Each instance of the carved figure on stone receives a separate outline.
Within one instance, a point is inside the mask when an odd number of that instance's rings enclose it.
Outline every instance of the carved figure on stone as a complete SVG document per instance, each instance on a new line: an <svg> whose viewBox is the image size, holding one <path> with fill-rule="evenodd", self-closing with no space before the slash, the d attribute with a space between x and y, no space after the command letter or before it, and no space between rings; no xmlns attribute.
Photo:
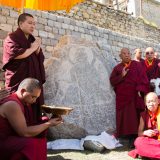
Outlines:
<svg viewBox="0 0 160 160"><path fill-rule="evenodd" d="M70 115L65 117L65 123L61 126L52 128L50 134L55 137L68 138L80 138L89 134L93 134L97 135L103 131L113 131L115 128L115 95L109 81L109 76L112 66L108 66L106 60L102 54L102 51L98 48L96 43L84 39L71 36L64 36L57 45L54 49L52 60L52 63L49 64L46 71L47 79L45 87L45 103L48 105L61 105L70 106L75 109ZM54 135L51 133L54 132Z"/></svg>

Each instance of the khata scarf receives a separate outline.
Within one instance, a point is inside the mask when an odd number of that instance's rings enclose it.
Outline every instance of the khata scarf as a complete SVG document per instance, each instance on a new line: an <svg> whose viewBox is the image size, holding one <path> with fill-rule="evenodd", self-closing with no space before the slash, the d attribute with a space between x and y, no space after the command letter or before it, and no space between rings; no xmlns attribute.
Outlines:
<svg viewBox="0 0 160 160"><path fill-rule="evenodd" d="M151 123L153 127L153 128L157 128L159 132L160 132L160 106L159 106L156 113L153 113L149 111L150 119ZM158 135L158 140L160 140L160 133Z"/></svg>

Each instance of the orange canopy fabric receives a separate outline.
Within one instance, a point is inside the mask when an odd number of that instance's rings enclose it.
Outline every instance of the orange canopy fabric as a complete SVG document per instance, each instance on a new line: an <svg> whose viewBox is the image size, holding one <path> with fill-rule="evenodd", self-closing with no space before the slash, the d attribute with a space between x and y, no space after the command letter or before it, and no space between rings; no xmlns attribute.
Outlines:
<svg viewBox="0 0 160 160"><path fill-rule="evenodd" d="M49 10L47 11L56 10L64 10L68 11L75 5L79 3L85 1L83 0L0 0L0 5L7 6L8 6L21 9L23 8L27 8L37 10Z"/></svg>

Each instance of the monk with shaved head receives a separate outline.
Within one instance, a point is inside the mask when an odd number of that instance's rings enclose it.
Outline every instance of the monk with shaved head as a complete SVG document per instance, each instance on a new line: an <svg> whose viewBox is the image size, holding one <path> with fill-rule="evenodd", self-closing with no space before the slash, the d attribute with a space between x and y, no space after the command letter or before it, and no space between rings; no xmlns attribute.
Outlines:
<svg viewBox="0 0 160 160"><path fill-rule="evenodd" d="M37 98L41 95L41 86L40 82L36 79L31 78L27 78L22 81L19 86L17 91L5 98L0 101L0 159L3 160L46 160L47 153L46 152L46 140L45 135L43 132L50 127L61 123L62 121L61 117L56 118L44 121L42 121L38 124L34 124L33 116L33 112L31 104L35 103Z"/></svg>
<svg viewBox="0 0 160 160"><path fill-rule="evenodd" d="M159 53L157 52L154 53L154 58L160 59L159 58Z"/></svg>
<svg viewBox="0 0 160 160"><path fill-rule="evenodd" d="M160 159L160 109L158 96L153 92L151 92L147 94L145 99L146 109L143 113L141 113L140 123L138 131L138 137L135 142L135 149L128 154L134 158L138 157L138 155L142 156L143 157L147 157L147 158L156 160Z"/></svg>
<svg viewBox="0 0 160 160"><path fill-rule="evenodd" d="M153 48L152 47L148 47L147 49L146 47L145 54L145 60L146 61L142 62L142 64L144 67L147 74L148 80L150 81L151 79L155 79L160 77L160 60L156 58L155 57L155 53Z"/></svg>
<svg viewBox="0 0 160 160"><path fill-rule="evenodd" d="M112 72L110 77L110 81L111 83L114 88L116 95L116 136L119 137L125 136L132 140L137 134L139 122L139 112L143 110L145 106L144 105L142 96L148 92L148 80L146 74L143 69L142 65L139 62L131 60L131 56L130 52L128 48L122 48L120 53L119 55L122 61L116 66L114 68Z"/></svg>
<svg viewBox="0 0 160 160"><path fill-rule="evenodd" d="M142 52L140 48L138 48L134 50L134 60L139 62L144 61L142 58Z"/></svg>

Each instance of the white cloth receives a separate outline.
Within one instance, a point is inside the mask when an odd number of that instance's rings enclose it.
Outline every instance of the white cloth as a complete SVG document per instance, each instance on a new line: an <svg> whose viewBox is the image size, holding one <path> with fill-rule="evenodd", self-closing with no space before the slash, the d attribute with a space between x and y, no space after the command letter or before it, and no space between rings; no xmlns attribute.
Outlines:
<svg viewBox="0 0 160 160"><path fill-rule="evenodd" d="M52 141L47 143L47 149L57 150L61 149L65 149L80 150L84 150L83 144L83 140L73 139L57 139L59 140Z"/></svg>

